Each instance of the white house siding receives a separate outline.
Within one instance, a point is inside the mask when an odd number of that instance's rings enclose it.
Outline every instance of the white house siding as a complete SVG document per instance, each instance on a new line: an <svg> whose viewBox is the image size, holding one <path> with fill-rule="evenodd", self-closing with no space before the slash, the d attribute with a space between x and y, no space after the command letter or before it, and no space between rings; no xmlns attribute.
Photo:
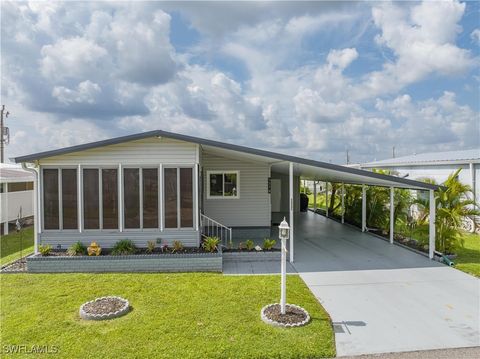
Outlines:
<svg viewBox="0 0 480 359"><path fill-rule="evenodd" d="M29 190L27 191L21 191L2 193L0 195L0 223L2 223L16 220L19 214L20 208L22 209L22 218L33 216L33 206L34 190Z"/></svg>
<svg viewBox="0 0 480 359"><path fill-rule="evenodd" d="M120 164L124 167L131 166L159 166L160 164L173 166L194 165L198 160L197 156L198 144L163 138L148 138L139 140L92 149L46 158L40 161L41 168L47 167L52 168L62 168L62 166L96 166L100 167L107 166L116 166ZM194 229L169 229L159 230L147 229L143 230L125 230L121 232L117 230L85 230L81 232L77 230L42 230L39 236L40 244L50 244L55 248L60 244L64 249L79 240L88 245L91 241L95 241L104 248L112 247L119 239L131 239L137 246L146 247L147 241L159 238L171 244L175 240L180 240L186 246L195 246L199 245L200 236L198 231ZM43 210L43 204L39 208Z"/></svg>
<svg viewBox="0 0 480 359"><path fill-rule="evenodd" d="M229 227L270 227L271 223L271 216L270 195L268 192L268 179L270 176L270 165L263 163L246 162L210 155L207 153L203 153L203 164L204 213L209 217ZM239 199L207 199L207 171L230 170L239 171Z"/></svg>

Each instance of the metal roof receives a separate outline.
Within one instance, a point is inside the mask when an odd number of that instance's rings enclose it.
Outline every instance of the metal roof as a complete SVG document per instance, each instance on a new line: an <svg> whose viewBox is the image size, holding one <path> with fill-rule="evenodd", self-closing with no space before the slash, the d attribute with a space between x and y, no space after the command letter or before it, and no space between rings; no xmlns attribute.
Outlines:
<svg viewBox="0 0 480 359"><path fill-rule="evenodd" d="M26 182L34 181L34 176L31 172L23 170L19 165L11 164L0 164L0 182L3 183Z"/></svg>
<svg viewBox="0 0 480 359"><path fill-rule="evenodd" d="M278 153L206 139L180 134L160 130L146 132L125 136L69 147L22 156L13 159L16 163L37 161L44 158L67 154L80 151L137 140L154 137L163 137L183 141L199 144L203 147L218 148L231 151L239 152L255 156L260 160L277 160L296 163L296 174L319 179L322 175L328 180L333 182L360 183L384 186L396 186L405 188L428 189L437 189L439 186L412 180L375 173L354 168L350 168L339 165L297 157Z"/></svg>
<svg viewBox="0 0 480 359"><path fill-rule="evenodd" d="M359 166L363 168L370 168L386 166L390 167L402 165L437 165L452 163L461 163L480 162L480 148L475 149L463 150L454 151L438 152L417 154L406 156L365 163Z"/></svg>

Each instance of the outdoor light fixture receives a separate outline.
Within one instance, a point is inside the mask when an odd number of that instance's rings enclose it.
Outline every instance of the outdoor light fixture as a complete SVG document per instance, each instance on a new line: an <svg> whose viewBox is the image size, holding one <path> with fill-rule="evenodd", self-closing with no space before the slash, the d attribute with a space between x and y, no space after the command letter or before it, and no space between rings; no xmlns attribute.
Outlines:
<svg viewBox="0 0 480 359"><path fill-rule="evenodd" d="M281 314L285 314L286 300L286 241L289 237L290 228L288 223L286 221L285 216L283 220L279 226L279 238L281 241L281 298L280 302L281 308Z"/></svg>

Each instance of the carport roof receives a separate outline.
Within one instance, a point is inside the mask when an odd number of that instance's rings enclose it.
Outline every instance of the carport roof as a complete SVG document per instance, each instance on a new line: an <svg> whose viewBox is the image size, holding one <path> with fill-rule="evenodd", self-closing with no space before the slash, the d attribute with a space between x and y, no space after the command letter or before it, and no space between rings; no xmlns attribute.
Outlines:
<svg viewBox="0 0 480 359"><path fill-rule="evenodd" d="M225 155L233 155L244 156L251 160L270 163L274 172L288 173L289 162L294 163L294 173L306 179L357 184L361 184L390 187L390 186L423 190L438 189L436 185L372 172L314 160L263 150L180 134L159 130L154 130L100 141L22 156L14 158L15 163L36 161L42 159L111 145L154 137L162 137L199 144L206 151L212 151L219 155L219 150Z"/></svg>

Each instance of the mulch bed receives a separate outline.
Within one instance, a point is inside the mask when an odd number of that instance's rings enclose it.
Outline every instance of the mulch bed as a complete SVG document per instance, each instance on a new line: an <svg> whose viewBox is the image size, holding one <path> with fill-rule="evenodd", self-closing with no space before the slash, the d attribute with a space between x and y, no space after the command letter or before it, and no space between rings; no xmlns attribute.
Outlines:
<svg viewBox="0 0 480 359"><path fill-rule="evenodd" d="M128 255L135 255L166 254L184 254L207 253L211 253L206 251L201 247L186 247L182 250L173 252L170 247L163 250L163 252L161 248L155 248L154 252L149 252L144 248L137 248L136 252ZM60 250L56 249L51 251L47 256L69 256L65 250ZM108 255L112 255L111 253L111 249L103 248L102 249L100 256ZM216 251L212 253L218 253Z"/></svg>
<svg viewBox="0 0 480 359"><path fill-rule="evenodd" d="M123 308L125 304L122 300L112 297L108 297L106 298L102 298L86 304L82 309L89 314L107 314L116 312Z"/></svg>
<svg viewBox="0 0 480 359"><path fill-rule="evenodd" d="M288 324L293 325L301 323L307 319L307 315L305 312L298 308L287 304L285 309L285 314L281 314L281 308L280 304L275 304L270 306L266 309L264 313L267 318L281 324L287 325Z"/></svg>

